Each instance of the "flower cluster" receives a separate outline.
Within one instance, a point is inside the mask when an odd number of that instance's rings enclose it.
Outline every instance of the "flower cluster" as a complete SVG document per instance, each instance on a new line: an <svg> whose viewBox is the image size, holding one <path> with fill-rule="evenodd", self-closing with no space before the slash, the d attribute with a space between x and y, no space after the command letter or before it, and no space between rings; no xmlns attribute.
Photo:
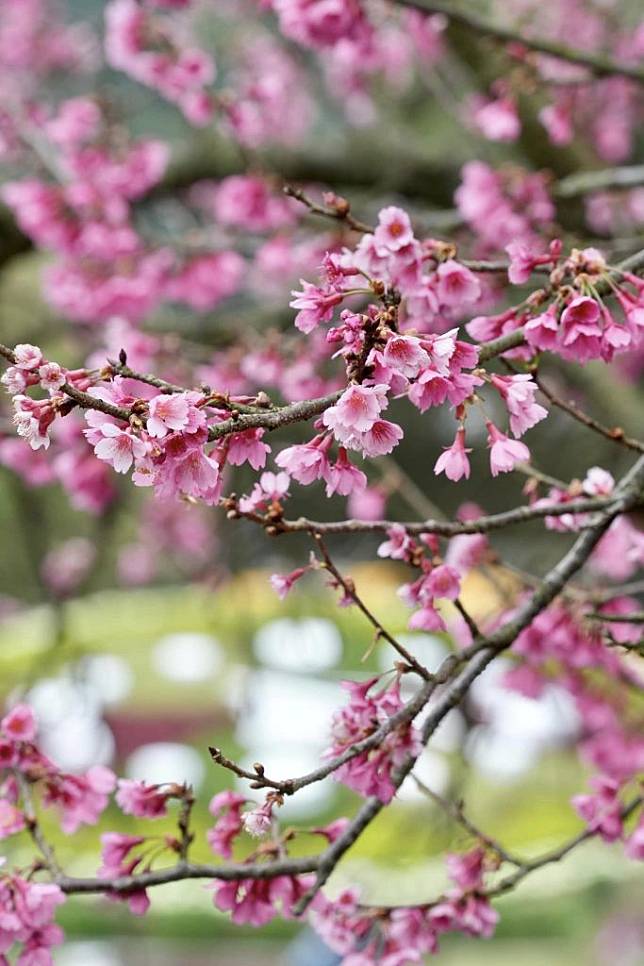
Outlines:
<svg viewBox="0 0 644 966"><path fill-rule="evenodd" d="M396 724L392 720L404 706L400 693L399 682L380 690L373 690L378 678L373 678L363 682L344 681L343 688L349 693L349 702L334 715L332 726L332 743L324 753L324 757L331 758L341 755L356 743L374 734L379 728L383 728L384 737L377 745L352 757L334 771L334 777L365 796L375 795L387 804L397 790L391 778L397 767L403 764L409 756L416 756L422 747L418 731L406 721Z"/></svg>
<svg viewBox="0 0 644 966"><path fill-rule="evenodd" d="M439 936L448 932L461 931L467 935L488 938L493 934L498 918L486 897L481 893L484 873L495 865L495 861L479 846L467 854L447 856L448 871L456 886L432 905L400 907L385 911L360 905L358 891L350 889L343 891L334 902L324 899L316 904L312 917L314 926L330 947L344 956L343 963L358 966L372 966L376 964L395 966L422 962L423 954L438 952Z"/></svg>
<svg viewBox="0 0 644 966"><path fill-rule="evenodd" d="M121 495L118 476L128 475L140 494L131 541L115 550L118 581L141 586L174 565L183 577L209 581L221 566L210 507L281 538L296 531L316 549L269 578L280 600L306 575L325 574L340 607L353 606L374 630L373 647L397 652L380 676L342 683L348 699L330 718L328 746L310 773L288 778L268 775L261 761L247 769L210 748L214 764L260 795L225 788L210 800L211 826L202 834L218 865L194 861L194 792L184 784L120 778L102 764L69 774L42 753L34 712L14 695L0 724L0 837L23 862L23 841L33 846L32 862L0 869L0 964L49 966L62 934L53 917L67 893L92 891L146 914L152 886L188 878L208 880L215 906L237 923L258 926L310 910L313 926L347 966L419 964L449 931L488 938L498 921L490 900L592 836L622 846L629 859L644 859L641 784L644 749L634 692L641 687L641 584L633 579L644 561L641 526L642 458L617 481L598 465L571 482L532 466L527 434L548 417L547 401L632 457L644 444L559 396L542 369L552 367L563 384L570 367L603 366L629 379L641 371L644 322L643 252L616 263L586 240L569 252L562 241L582 229L566 199L586 192L586 221L614 253L644 220L638 168L564 178L538 170L468 159L450 211L423 210L416 197L450 207L442 186L420 185L407 120L430 92L467 126L470 143L485 137L530 158L523 103L539 85L539 103L531 114L558 148L583 139L582 151L615 164L628 156L640 108L637 98L644 34L586 0L564 0L555 10L534 0L490 5L517 42L506 44L478 91L445 89L442 66L448 15L359 0L260 0L253 18L244 4L197 5L190 0L109 0L100 46L84 28L63 23L50 0L6 0L0 21L0 158L11 166L0 193L18 227L16 248L44 251L43 294L54 315L75 322L74 338L57 340L64 367L31 341L0 348L16 433L0 427L0 462L34 488L60 482L75 508L99 515ZM558 693L570 712L565 738L591 773L589 789L571 800L586 829L553 852L523 863L466 819L460 805L429 793L476 840L467 853L446 856L450 884L438 898L407 906L368 905L350 888L333 897L321 891L340 859L402 786L447 715L474 692L482 673L504 652L500 685L536 702ZM393 637L333 559L335 534L360 535L392 571L408 570L398 594L411 610L408 639ZM486 442L492 479L515 470L528 477L520 507L490 511L468 501L449 520L389 456L421 447L417 466L439 491L474 474ZM80 590L102 558L87 537L65 537L36 560L35 573L57 608ZM355 816L310 829L283 824L280 810L289 797L328 778L366 797ZM97 824L109 806L132 822L131 832L104 831L94 878L78 880L66 870L66 844L51 848L41 812L67 835ZM495 530L541 520L541 539L573 545L543 576L504 560ZM180 124L172 142L128 132L133 79L140 99L161 96L160 117ZM348 519L285 515L316 482L336 504L346 497ZM375 164L334 125L364 129L366 143L379 149L394 203L375 201ZM371 225L361 222L336 185L362 184ZM461 29L498 36L498 28L464 7L456 13ZM321 119L330 124L328 150L308 154ZM441 452L426 452L420 424L447 443ZM325 234L311 232L307 214L327 219ZM289 289L295 328L281 326ZM487 606L469 605L478 580ZM431 236L439 224L454 226L448 240ZM0 252L0 259L15 257L12 233ZM577 25L579 50L570 47L569 23ZM316 110L320 88L336 102ZM400 509L403 500L419 514L411 523ZM400 99L400 116L380 111ZM0 617L16 606L2 598ZM137 110L136 128L152 114Z"/></svg>
<svg viewBox="0 0 644 966"><path fill-rule="evenodd" d="M108 61L113 67L128 74L138 81L155 89L164 97L177 104L190 122L203 127L211 121L214 111L214 100L208 89L215 79L215 64L213 58L204 51L186 43L173 21L151 5L141 5L132 0L110 0L105 9L106 25L105 49Z"/></svg>

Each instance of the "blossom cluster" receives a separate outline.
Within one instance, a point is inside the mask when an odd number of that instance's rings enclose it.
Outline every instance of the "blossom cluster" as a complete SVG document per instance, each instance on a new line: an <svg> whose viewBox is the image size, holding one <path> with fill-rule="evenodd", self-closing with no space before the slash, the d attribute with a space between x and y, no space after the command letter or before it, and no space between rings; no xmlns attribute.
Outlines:
<svg viewBox="0 0 644 966"><path fill-rule="evenodd" d="M448 932L459 931L467 935L488 938L493 934L498 917L482 890L485 872L495 867L496 859L479 846L468 853L447 856L447 869L455 885L433 905L400 907L385 911L361 906L357 890L346 889L332 902L327 900L318 903L312 915L314 926L332 949L344 955L343 962L349 966L371 966L378 963L393 966L422 962L424 954L438 952L439 936Z"/></svg>
<svg viewBox="0 0 644 966"><path fill-rule="evenodd" d="M416 727L404 721L390 728L389 722L403 707L398 680L392 685L378 691L373 689L377 679L370 679L364 682L344 681L343 686L349 695L349 702L335 714L332 724L332 743L324 753L325 757L334 758L375 732L384 724L389 731L375 747L356 755L336 769L333 777L365 796L374 795L387 804L395 793L396 787L392 781L392 773L410 756L416 756L423 747Z"/></svg>
<svg viewBox="0 0 644 966"><path fill-rule="evenodd" d="M34 712L13 697L0 724L0 840L30 840L35 854L30 866L0 867L0 963L48 966L63 934L53 919L66 894L85 890L61 865L40 824L43 809L68 836L115 810L137 822L132 834L104 830L92 889L144 916L150 905L150 886L189 877L208 879L214 906L237 923L261 927L277 917L296 919L308 907L312 924L347 966L419 964L448 931L489 938L498 918L490 900L508 887L496 874L510 860L523 876L540 865L513 859L453 810L475 842L464 854L446 856L450 885L436 900L395 907L370 905L355 889L321 892L329 873L379 810L392 803L434 728L463 700L464 690L502 650L508 656L502 686L536 702L554 688L574 709L569 738L589 775L589 788L570 802L586 829L561 854L589 836L622 845L628 859L644 859L641 789L644 743L632 693L641 686L641 583L628 585L644 562L644 539L635 512L641 505L641 461L619 483L601 466L568 483L531 466L530 434L556 406L628 451L642 453L644 445L559 399L541 379L542 360L562 372L597 363L629 376L641 370L644 322L643 254L617 264L618 238L600 252L591 240L569 250L569 224L558 225L565 184L543 171L471 159L461 169L450 241L429 235L432 213L404 200L407 163L395 164L396 204L374 203L375 225L356 220L349 201L328 190L317 203L319 184L285 187L279 169L318 182L318 169L344 181L333 154L308 157L307 138L336 111L388 150L398 131L378 112L382 101L438 93L475 141L480 137L506 145L524 136L523 97L540 85L535 117L557 148L585 138L582 148L613 164L627 158L638 118L637 71L644 45L642 27L628 30L584 0L564 0L555 10L533 0L497 6L498 20L523 33L489 62L504 74L459 97L443 81L455 68L448 17L369 0L261 0L250 18L244 4L215 4L212 30L200 30L201 9L191 0L109 0L101 46L83 26L65 24L48 0L6 0L0 19L0 158L12 167L1 194L27 244L46 253L42 290L53 312L75 323L73 340L59 343L61 365L31 341L0 347L16 433L0 428L0 461L31 487L61 482L76 508L99 515L118 497L118 473L152 496L137 509L134 537L118 550L117 576L128 585L150 582L170 556L183 577L209 578L216 558L211 506L260 526L270 535L304 532L317 549L297 567L270 580L282 600L305 575L324 573L340 607L356 606L374 628L374 647L392 646L398 657L386 673L342 684L348 700L330 717L326 747L314 772L295 778L269 778L260 762L250 772L210 748L214 761L264 796L260 801L229 787L211 798L205 842L222 867L191 863L193 790L179 783L150 784L97 765L77 775L61 769L41 751ZM522 507L489 516L475 503L463 503L453 520L385 521L386 498L397 489L416 508L419 496L385 457L415 442L423 470L454 483L471 478L475 445L487 445L491 478L517 470L528 476ZM371 531L374 552L402 576L398 594L411 611L407 628L437 636L451 652L435 671L383 627L330 557L325 534ZM130 136L129 111L98 74L106 65L141 86L137 95L178 116L181 132L203 128L198 150L208 165L177 191L183 150L155 137ZM289 795L329 777L366 799L357 814L313 829L283 826L281 808ZM539 519L549 542L576 543L543 579L504 562L489 530ZM79 591L100 557L89 540L73 536L41 556L38 576L56 605ZM622 197L593 190L585 202L588 225L600 234L629 233L642 221L641 187ZM320 522L285 517L288 500L318 483L356 519ZM479 568L499 596L481 616L467 611L467 578ZM412 436L410 414L452 442L436 453ZM569 22L578 26L580 51L549 57L548 42L569 44ZM291 298L295 326L281 329L286 292L301 279ZM332 226L323 234L309 233L306 210ZM209 154L211 126L233 149ZM302 857L302 836L313 836L319 851ZM310 423L305 435L279 436L295 423ZM57 71L65 72L65 97L57 94ZM336 105L317 105L321 89ZM457 14L467 30L469 10Z"/></svg>

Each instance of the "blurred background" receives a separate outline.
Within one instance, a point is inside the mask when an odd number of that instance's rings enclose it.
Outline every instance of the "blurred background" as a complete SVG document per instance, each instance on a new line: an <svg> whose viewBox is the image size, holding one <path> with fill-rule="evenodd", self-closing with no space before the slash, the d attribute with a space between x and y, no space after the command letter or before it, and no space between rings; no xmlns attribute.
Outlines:
<svg viewBox="0 0 644 966"><path fill-rule="evenodd" d="M0 702L23 696L38 712L46 753L71 772L103 762L127 777L191 782L198 794L194 826L204 830L211 823L206 804L232 777L212 764L206 748L214 744L247 766L258 759L272 775L293 776L314 767L327 743L329 720L342 698L340 680L388 669L392 658L353 609L339 609L319 574L307 575L285 602L278 601L267 578L307 562L306 538L270 539L246 522L225 522L222 511L185 504L166 507L111 473L71 501L65 480L88 469L83 462L34 463L27 472L16 472L14 442L3 413L0 431ZM453 205L462 165L471 160L548 171L553 179L606 166L592 142L579 138L563 149L550 146L523 103L524 131L514 144L495 144L461 123L459 102L485 89L498 71L497 52L450 25L443 59L406 79L376 78L369 91L374 121L365 102L330 96L313 57L291 50L299 70L310 72L315 98L307 131L292 148L268 143L251 159L264 175L332 189L351 198L355 212L369 221L383 204L399 203L439 238L455 235L477 252ZM471 819L518 854L537 854L581 828L568 800L586 780L569 747L580 727L568 695L552 686L536 701L508 692L499 682L506 665L501 660L480 679L463 709L451 713L420 760L419 774L437 794L466 798ZM636 966L644 962L643 880L617 849L591 842L568 859L528 879L517 893L500 901L501 923L492 941L445 939L440 960L449 965ZM59 966L329 966L337 960L302 926L278 921L258 931L231 926L200 883L178 883L153 892L151 911L143 920L102 899L69 900L60 916L68 941L54 956ZM136 207L137 227L148 239L183 237L195 228L184 194L196 180L224 178L249 168L246 154L216 128L196 131L154 93L105 68L91 82L137 136L159 136L172 143L171 165L162 186ZM445 888L442 853L468 847L467 835L412 784L405 784L395 804L378 818L343 863L331 888L359 882L370 901L415 901ZM406 435L394 462L382 459L369 482L375 504L400 519L453 513L469 500L492 512L520 504L525 480L519 473L487 485L484 426L473 432L473 480L456 487L429 473L452 431L451 419L440 411L422 417L407 406L393 407ZM81 364L89 353L118 352L118 323L107 333L66 323L41 295L41 275L52 256L33 249L4 207L0 212L0 335L4 343L32 342L62 364ZM259 282L203 313L164 303L140 328L162 338L164 356L171 359L180 333L196 367L210 365L243 327L267 345L291 332L293 312L286 306L301 265L277 278L261 267L255 239L245 239ZM395 596L405 572L388 563L365 564L379 541L362 534L333 542L337 562L384 624L433 668L451 646L442 635L406 634L407 611ZM574 371L550 363L549 382L610 424L634 433L641 429L642 389L631 373L594 364ZM629 462L620 451L555 411L530 440L536 468L558 479L582 478L593 464L619 475ZM602 230L587 198L559 199L556 218L566 245L590 241L618 259L642 247L644 204L624 191L609 200L625 218ZM234 73L250 35L274 36L269 19L242 27L228 15L233 4L202 3L199 12L199 43L216 51L222 75ZM496 535L493 546L522 569L540 574L567 549L568 537L533 524ZM356 795L329 782L308 788L283 807L283 821L312 828L356 809ZM476 619L508 600L513 584L508 571L492 567L467 582L463 600ZM68 842L47 824L63 865L73 874L92 874L97 862L95 829L84 829ZM340 497L322 505L320 489L295 487L289 514L330 518L355 510ZM104 4L94 0L68 0L63 16L100 36ZM318 263L328 227L307 218L297 227L311 267ZM86 80L64 74L51 79L54 100L86 90ZM110 808L102 828L131 832L137 825ZM644 134L639 125L627 158L644 162ZM227 488L247 493L253 476L238 469ZM195 859L212 859L202 834L193 846ZM621 17L637 19L639 4L615 4ZM271 439L275 451L306 429ZM0 177L10 181L18 172L7 163Z"/></svg>

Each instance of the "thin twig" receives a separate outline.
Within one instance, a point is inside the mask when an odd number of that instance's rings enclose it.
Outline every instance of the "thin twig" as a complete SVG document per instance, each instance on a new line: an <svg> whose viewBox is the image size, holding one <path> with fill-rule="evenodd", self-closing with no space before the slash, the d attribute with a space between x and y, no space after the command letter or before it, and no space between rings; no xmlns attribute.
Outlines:
<svg viewBox="0 0 644 966"><path fill-rule="evenodd" d="M598 620L606 622L619 623L644 624L644 612L635 612L620 614L596 612L591 612L584 615L588 619Z"/></svg>
<svg viewBox="0 0 644 966"><path fill-rule="evenodd" d="M644 443L632 437L627 436L621 427L610 428L604 425L583 411L571 400L567 401L558 396L545 384L536 370L532 375L540 390L550 402L588 428L598 433L607 439L637 452L644 453Z"/></svg>
<svg viewBox="0 0 644 966"><path fill-rule="evenodd" d="M483 636L476 622L466 609L459 597L454 601L454 605L467 625L474 640L479 639Z"/></svg>
<svg viewBox="0 0 644 966"><path fill-rule="evenodd" d="M46 867L54 877L62 876L62 869L58 862L53 848L47 840L40 826L36 813L29 781L21 771L16 768L13 773L21 793L23 812L27 829L33 841L41 853Z"/></svg>
<svg viewBox="0 0 644 966"><path fill-rule="evenodd" d="M431 789L412 772L412 777L419 790L437 804L455 821L459 824L471 835L480 841L499 856L505 862L520 867L524 865L523 861L510 853L497 841L474 825L464 813L464 805L462 801L449 801Z"/></svg>
<svg viewBox="0 0 644 966"><path fill-rule="evenodd" d="M346 579L334 564L321 534L314 532L313 537L322 555L326 569L330 572L345 593L354 603L372 625L378 638L384 638L404 660L414 672L427 681L432 680L432 675L382 624L367 606L358 594L352 581Z"/></svg>
<svg viewBox="0 0 644 966"><path fill-rule="evenodd" d="M533 872L546 866L560 861L580 845L596 837L599 833L598 829L587 828L558 848L549 851L531 861L525 863L515 872L503 878L500 882L480 893L490 898L501 895L509 891L527 876ZM642 797L638 796L622 809L620 814L623 822L642 804Z"/></svg>

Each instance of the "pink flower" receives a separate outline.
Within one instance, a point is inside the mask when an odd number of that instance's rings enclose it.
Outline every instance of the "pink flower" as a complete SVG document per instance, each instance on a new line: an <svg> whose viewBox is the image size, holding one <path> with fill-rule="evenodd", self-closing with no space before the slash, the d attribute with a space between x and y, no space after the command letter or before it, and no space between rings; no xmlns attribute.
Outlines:
<svg viewBox="0 0 644 966"><path fill-rule="evenodd" d="M364 15L357 0L274 0L272 5L279 18L280 30L288 37L304 45L317 49L333 47L343 41L347 42L358 38L365 28Z"/></svg>
<svg viewBox="0 0 644 966"><path fill-rule="evenodd" d="M495 477L500 473L512 471L517 462L528 462L530 458L530 452L527 446L520 441L510 439L495 426L491 421L486 421L488 432L488 445L490 449L490 461L491 473Z"/></svg>
<svg viewBox="0 0 644 966"><path fill-rule="evenodd" d="M106 422L98 426L98 431L102 437L94 446L94 452L97 458L112 465L116 472L125 473L129 470L135 460L144 458L146 451L146 447L142 440L132 433L122 429L112 423Z"/></svg>
<svg viewBox="0 0 644 966"><path fill-rule="evenodd" d="M102 849L101 853L103 864L97 873L101 877L109 879L132 875L143 860L143 854L128 858L132 850L146 841L144 836L131 836L119 833L106 833L101 836ZM117 902L126 902L132 914L138 916L144 915L149 908L150 902L146 890L141 888L120 893L113 891L105 895L107 899Z"/></svg>
<svg viewBox="0 0 644 966"><path fill-rule="evenodd" d="M17 344L14 349L15 365L17 368L28 371L33 371L38 369L44 362L41 350L37 347L30 344Z"/></svg>
<svg viewBox="0 0 644 966"><path fill-rule="evenodd" d="M260 838L265 836L271 831L273 820L272 811L273 807L273 803L269 798L262 806L242 814L241 818L245 831L253 837Z"/></svg>
<svg viewBox="0 0 644 966"><path fill-rule="evenodd" d="M276 464L284 469L295 479L303 485L308 485L318 479L328 476L330 467L328 456L328 452L332 442L331 436L316 436L309 444L291 446L281 451L275 458Z"/></svg>
<svg viewBox="0 0 644 966"><path fill-rule="evenodd" d="M339 767L334 773L335 778L365 796L375 795L385 803L391 800L395 792L391 777L394 769L410 754L417 754L421 747L419 734L413 726L406 724L390 732L381 743L372 749L354 757ZM371 693L377 679L373 678L362 683L346 681L342 685L349 693L349 703L334 714L332 721L332 744L324 753L324 757L331 758L342 753L352 744L366 737L403 707L398 684L379 692Z"/></svg>
<svg viewBox="0 0 644 966"><path fill-rule="evenodd" d="M337 461L329 466L326 476L327 485L325 490L327 498L337 493L343 496L347 496L358 490L364 489L367 484L367 478L365 474L351 463L344 447L339 447Z"/></svg>
<svg viewBox="0 0 644 966"><path fill-rule="evenodd" d="M408 394L409 399L422 413L432 406L442 405L447 398L450 387L450 382L448 377L430 369L425 369L410 388Z"/></svg>
<svg viewBox="0 0 644 966"><path fill-rule="evenodd" d="M369 486L361 491L353 491L349 496L347 504L348 514L352 517L363 520L379 520L384 516L387 499L386 494L378 486Z"/></svg>
<svg viewBox="0 0 644 966"><path fill-rule="evenodd" d="M375 457L388 454L395 448L403 437L403 431L400 426L387 420L377 419L368 431L362 434L357 434L348 441L353 448L362 450L363 454L368 457Z"/></svg>
<svg viewBox="0 0 644 966"><path fill-rule="evenodd" d="M0 841L23 830L26 826L24 814L13 804L4 798L0 798Z"/></svg>
<svg viewBox="0 0 644 966"><path fill-rule="evenodd" d="M151 437L162 438L172 431L184 429L188 424L190 402L186 393L170 393L155 396L148 402L149 412L147 423L147 431Z"/></svg>
<svg viewBox="0 0 644 966"><path fill-rule="evenodd" d="M420 630L432 633L446 630L445 622L438 612L431 603L427 603L411 615L408 624L409 629L414 630Z"/></svg>
<svg viewBox="0 0 644 966"><path fill-rule="evenodd" d="M285 599L295 583L311 568L309 567L300 567L289 573L284 575L275 574L271 575L270 580L271 586L281 600Z"/></svg>
<svg viewBox="0 0 644 966"><path fill-rule="evenodd" d="M99 872L101 876L112 878L122 875L127 874L124 870L124 863L131 850L146 841L145 836L133 836L115 832L108 832L100 835L102 847L101 852L102 866Z"/></svg>
<svg viewBox="0 0 644 966"><path fill-rule="evenodd" d="M27 704L18 704L4 717L0 723L0 729L6 737L14 741L18 741L33 742L36 736L37 728L35 716L33 710Z"/></svg>
<svg viewBox="0 0 644 966"><path fill-rule="evenodd" d="M148 785L144 782L130 779L119 779L116 800L124 813L142 818L158 818L165 815L167 801L171 794L169 790L163 791L160 785Z"/></svg>
<svg viewBox="0 0 644 966"><path fill-rule="evenodd" d="M312 829L313 833L324 836L329 843L335 842L346 830L350 824L350 820L344 816L331 822L325 826Z"/></svg>
<svg viewBox="0 0 644 966"><path fill-rule="evenodd" d="M640 815L640 819L635 829L627 839L625 845L625 853L629 859L633 860L644 861L644 813Z"/></svg>
<svg viewBox="0 0 644 966"><path fill-rule="evenodd" d="M591 783L596 790L596 794L573 796L572 803L575 809L588 826L589 830L598 833L605 842L612 842L622 837L623 830L621 815L621 805L618 795L620 786L616 780L605 776L597 776L591 779Z"/></svg>
<svg viewBox="0 0 644 966"><path fill-rule="evenodd" d="M473 115L473 119L475 124L487 139L496 141L509 142L515 141L521 133L521 124L517 112L517 107L515 101L508 97L503 97L496 100L491 100L476 108Z"/></svg>
<svg viewBox="0 0 644 966"><path fill-rule="evenodd" d="M384 360L386 365L408 378L412 378L418 375L420 369L428 366L430 361L427 352L423 349L419 339L409 336L392 336L388 341L384 350Z"/></svg>
<svg viewBox="0 0 644 966"><path fill-rule="evenodd" d="M608 496L613 492L615 485L615 481L611 473L598 466L594 466L588 470L585 478L581 484L585 493L591 496Z"/></svg>
<svg viewBox="0 0 644 966"><path fill-rule="evenodd" d="M239 506L242 512L250 512L267 509L271 502L284 500L288 493L288 488L290 484L290 476L283 472L275 474L271 472L264 472L254 487L251 495L240 499Z"/></svg>
<svg viewBox="0 0 644 966"><path fill-rule="evenodd" d="M271 447L262 441L264 430L260 428L233 434L229 439L227 454L227 463L238 467L247 461L254 470L259 470L265 466L267 456L271 451Z"/></svg>
<svg viewBox="0 0 644 966"><path fill-rule="evenodd" d="M438 283L438 296L443 305L459 308L477 301L481 293L481 287L478 278L470 270L453 259L449 259L439 265L437 269Z"/></svg>
<svg viewBox="0 0 644 966"><path fill-rule="evenodd" d="M324 424L333 430L336 437L340 442L344 442L355 433L364 433L371 428L383 409L387 407L387 386L383 385L368 387L357 385L351 385L342 395L336 404L325 411L322 417Z"/></svg>
<svg viewBox="0 0 644 966"><path fill-rule="evenodd" d="M98 131L101 119L100 107L90 98L86 97L76 97L63 102L60 106L56 117L49 121L46 126L47 135L56 144L66 148L76 147L86 141L92 140Z"/></svg>
<svg viewBox="0 0 644 966"><path fill-rule="evenodd" d="M256 176L240 175L233 175L222 180L217 186L212 199L215 216L220 223L244 228L253 232L261 232L290 225L294 220L293 210L288 200L275 194L267 180Z"/></svg>
<svg viewBox="0 0 644 966"><path fill-rule="evenodd" d="M344 292L333 289L324 289L300 279L300 283L304 289L300 292L295 291L291 293L295 298L289 303L290 307L298 309L294 324L301 332L308 334L314 330L320 322L328 321L332 318L334 308L341 303L344 297Z"/></svg>
<svg viewBox="0 0 644 966"><path fill-rule="evenodd" d="M601 314L600 307L595 300L585 296L581 296L572 300L562 313L561 318L561 353L564 357L580 363L600 357L602 345L602 331L598 323Z"/></svg>
<svg viewBox="0 0 644 966"><path fill-rule="evenodd" d="M525 338L529 345L537 349L553 351L557 348L559 333L559 324L553 304L546 311L528 319L524 325Z"/></svg>
<svg viewBox="0 0 644 966"><path fill-rule="evenodd" d="M0 378L0 382L6 389L9 394L15 396L23 393L30 383L28 372L15 366L9 366L5 371Z"/></svg>
<svg viewBox="0 0 644 966"><path fill-rule="evenodd" d="M428 575L423 581L421 595L423 600L427 597L432 598L446 598L454 601L458 596L460 592L460 575L455 568L447 564L442 564L433 568Z"/></svg>
<svg viewBox="0 0 644 966"><path fill-rule="evenodd" d="M207 831L207 840L210 847L214 852L226 858L232 858L232 845L235 838L239 835L243 828L241 809L246 802L246 798L242 795L226 790L214 796L209 805L209 811L217 820L214 826Z"/></svg>
<svg viewBox="0 0 644 966"><path fill-rule="evenodd" d="M510 262L508 270L508 276L509 280L512 284L519 285L525 283L530 277L535 267L543 263L545 257L538 255L537 256L529 245L520 241L514 241L504 247L510 258ZM545 258L550 261L550 256L548 255Z"/></svg>
<svg viewBox="0 0 644 966"><path fill-rule="evenodd" d="M404 560L409 552L414 547L414 542L405 529L401 524L395 524L385 532L387 532L388 540L381 543L377 551L379 557L390 557L391 559Z"/></svg>
<svg viewBox="0 0 644 966"><path fill-rule="evenodd" d="M485 870L485 862L486 854L484 849L479 846L466 853L458 854L448 854L446 858L447 871L450 877L463 892L479 888L483 883L483 874Z"/></svg>
<svg viewBox="0 0 644 966"><path fill-rule="evenodd" d="M48 449L50 444L50 439L48 431L57 414L50 401L41 400L36 401L27 396L15 395L13 399L14 412L13 417L17 434L28 441L30 446L33 450Z"/></svg>
<svg viewBox="0 0 644 966"><path fill-rule="evenodd" d="M219 303L237 292L242 284L246 263L238 253L233 251L221 251L211 254L206 254L190 258L182 266L166 283L165 294L168 299L185 303L198 312L215 308Z"/></svg>
<svg viewBox="0 0 644 966"><path fill-rule="evenodd" d="M116 778L111 770L103 766L93 766L83 775L70 775L58 774L49 776L46 782L44 801L46 805L56 804L62 812L61 827L66 834L72 834L83 824L92 825L96 823L107 805L109 796L116 784Z"/></svg>
<svg viewBox="0 0 644 966"><path fill-rule="evenodd" d="M378 255L384 255L397 252L409 245L414 241L413 231L409 217L406 212L396 206L390 206L380 210L378 218L378 224L373 237Z"/></svg>
<svg viewBox="0 0 644 966"><path fill-rule="evenodd" d="M434 467L434 473L437 475L444 471L448 479L454 482L459 481L462 477L469 478L470 472L470 466L467 455L472 449L466 449L465 444L465 432L464 428L458 428L455 439L451 447L445 448L445 450L437 460Z"/></svg>
<svg viewBox="0 0 644 966"><path fill-rule="evenodd" d="M20 966L52 966L51 947L60 944L63 939L62 930L52 922L56 907L65 901L65 895L57 885L41 882L31 882L16 875L4 875L0 881L0 908L2 912L0 926L0 963L9 963L3 954L15 943L20 943L21 951L16 963Z"/></svg>
<svg viewBox="0 0 644 966"><path fill-rule="evenodd" d="M601 358L606 362L611 362L616 353L623 353L629 349L634 342L634 338L633 334L626 325L618 323L611 317L609 312L604 307L603 314L605 322L601 338Z"/></svg>
<svg viewBox="0 0 644 966"><path fill-rule="evenodd" d="M63 386L66 380L67 374L57 363L51 362L47 362L39 367L38 372L39 381L42 387L50 392L55 392Z"/></svg>
<svg viewBox="0 0 644 966"><path fill-rule="evenodd" d="M574 131L570 108L563 104L552 104L546 106L540 110L538 116L541 123L545 128L552 143L557 146L564 146L570 143L574 137Z"/></svg>
<svg viewBox="0 0 644 966"><path fill-rule="evenodd" d="M278 876L270 879L244 879L228 882L214 882L215 893L213 900L216 907L221 910L230 912L232 921L236 924L248 924L258 927L266 924L279 914L286 919L292 915L293 906L306 891L311 881L308 876Z"/></svg>
<svg viewBox="0 0 644 966"><path fill-rule="evenodd" d="M498 376L494 374L491 378L491 383L499 392L505 403L509 413L511 430L516 437L520 437L529 429L545 418L548 414L546 409L533 400L538 387L529 374L522 374L511 376Z"/></svg>

